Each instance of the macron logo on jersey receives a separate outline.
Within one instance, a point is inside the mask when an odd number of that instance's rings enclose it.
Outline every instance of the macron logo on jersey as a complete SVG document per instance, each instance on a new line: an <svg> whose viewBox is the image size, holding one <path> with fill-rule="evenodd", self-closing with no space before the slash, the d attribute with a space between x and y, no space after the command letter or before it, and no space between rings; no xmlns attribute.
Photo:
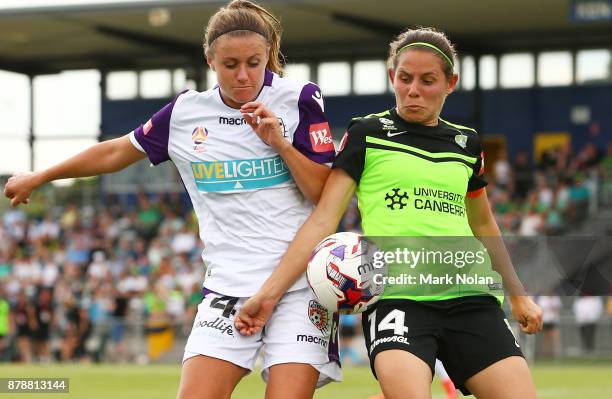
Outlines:
<svg viewBox="0 0 612 399"><path fill-rule="evenodd" d="M323 112L324 110L324 105L321 93L319 90L315 91L313 95L311 96L313 100L317 102Z"/></svg>
<svg viewBox="0 0 612 399"><path fill-rule="evenodd" d="M309 130L309 135L312 147L315 152L323 152L334 151L334 146L328 122L321 122L323 123L314 124L310 125Z"/></svg>

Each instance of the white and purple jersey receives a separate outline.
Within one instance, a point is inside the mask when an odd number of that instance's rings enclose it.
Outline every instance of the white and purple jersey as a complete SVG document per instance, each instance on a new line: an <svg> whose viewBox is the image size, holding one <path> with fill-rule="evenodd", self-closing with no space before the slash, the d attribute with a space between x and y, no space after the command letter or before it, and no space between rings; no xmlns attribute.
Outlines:
<svg viewBox="0 0 612 399"><path fill-rule="evenodd" d="M254 294L275 268L295 234L312 210L312 204L305 199L293 180L286 164L276 151L262 141L245 121L238 109L231 108L222 101L219 86L205 92L187 91L180 94L145 123L130 134L131 141L137 148L146 153L152 164L156 165L167 160L174 162L189 194L199 220L200 236L205 246L202 256L208 268L204 284L207 289L226 295L245 297ZM285 138L299 151L311 160L323 164L330 164L334 157L334 147L328 123L323 111L323 101L320 90L315 84L300 82L285 78L266 70L263 88L257 98L277 115ZM292 286L290 291L306 287L306 282L303 277Z"/></svg>

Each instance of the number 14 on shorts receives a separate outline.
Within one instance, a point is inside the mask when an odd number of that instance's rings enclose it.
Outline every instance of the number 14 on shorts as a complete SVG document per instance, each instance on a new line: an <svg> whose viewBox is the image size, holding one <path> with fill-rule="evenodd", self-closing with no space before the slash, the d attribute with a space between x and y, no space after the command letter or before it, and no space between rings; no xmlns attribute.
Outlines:
<svg viewBox="0 0 612 399"><path fill-rule="evenodd" d="M376 309L368 316L368 321L370 324L370 339L373 345L376 338L376 331L393 330L393 334L401 336L408 332L408 328L405 324L405 312L397 309L394 309L383 318L377 326L376 323Z"/></svg>
<svg viewBox="0 0 612 399"><path fill-rule="evenodd" d="M372 311L368 316L370 341L369 349L369 353L372 354L374 350L378 345L386 343L395 343L409 345L406 335L409 329L405 324L405 312L398 309L392 309L377 325L377 310ZM381 332L391 330L394 335L376 338L377 332Z"/></svg>

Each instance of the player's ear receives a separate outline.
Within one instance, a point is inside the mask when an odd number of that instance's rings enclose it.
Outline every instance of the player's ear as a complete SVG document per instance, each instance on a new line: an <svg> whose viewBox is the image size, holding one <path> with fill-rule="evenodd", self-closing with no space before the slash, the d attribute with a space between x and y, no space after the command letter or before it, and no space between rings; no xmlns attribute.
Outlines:
<svg viewBox="0 0 612 399"><path fill-rule="evenodd" d="M458 74L453 74L448 82L447 91L447 95L453 92L458 82L459 77Z"/></svg>
<svg viewBox="0 0 612 399"><path fill-rule="evenodd" d="M213 58L211 56L207 55L206 55L206 61L209 67L212 71L216 71L215 70L213 62Z"/></svg>
<svg viewBox="0 0 612 399"><path fill-rule="evenodd" d="M391 84L393 85L394 82L395 72L393 69L389 68L388 70L388 74Z"/></svg>

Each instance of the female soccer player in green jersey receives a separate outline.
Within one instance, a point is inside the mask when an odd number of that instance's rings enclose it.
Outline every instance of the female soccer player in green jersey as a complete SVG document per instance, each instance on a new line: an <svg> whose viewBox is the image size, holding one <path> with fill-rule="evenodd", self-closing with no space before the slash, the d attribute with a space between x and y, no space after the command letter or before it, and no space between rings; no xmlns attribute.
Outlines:
<svg viewBox="0 0 612 399"><path fill-rule="evenodd" d="M542 328L542 310L524 293L502 241L484 187L481 144L475 131L443 120L440 116L446 97L454 90L459 77L454 72L455 50L444 34L427 27L404 32L390 44L389 75L395 91L396 105L393 109L353 120L340 146L340 151L316 209L299 231L277 268L255 296L245 303L236 319L236 326L245 335L253 334L263 327L279 298L304 271L312 249L324 237L334 232L353 194L357 193L364 233L369 236L420 237L476 237L486 247L493 269L501 275L512 306L512 313L525 333L535 333ZM430 387L436 356L442 361L457 387L480 398L536 398L535 390L527 365L498 301L501 284L484 284L491 290L480 294L467 290L448 295L417 295L405 286L388 284L380 301L364 315L364 331L372 368L386 398L431 398Z"/></svg>

